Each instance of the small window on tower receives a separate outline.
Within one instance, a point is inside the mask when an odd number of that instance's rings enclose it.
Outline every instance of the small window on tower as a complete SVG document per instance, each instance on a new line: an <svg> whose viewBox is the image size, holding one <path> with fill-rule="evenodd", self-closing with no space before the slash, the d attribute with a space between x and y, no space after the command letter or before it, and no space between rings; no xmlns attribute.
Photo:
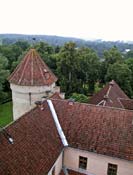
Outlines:
<svg viewBox="0 0 133 175"><path fill-rule="evenodd" d="M79 168L86 169L87 167L87 158L85 157L79 156Z"/></svg>
<svg viewBox="0 0 133 175"><path fill-rule="evenodd" d="M108 166L108 168L107 175L117 175L117 166L118 165L109 163Z"/></svg>

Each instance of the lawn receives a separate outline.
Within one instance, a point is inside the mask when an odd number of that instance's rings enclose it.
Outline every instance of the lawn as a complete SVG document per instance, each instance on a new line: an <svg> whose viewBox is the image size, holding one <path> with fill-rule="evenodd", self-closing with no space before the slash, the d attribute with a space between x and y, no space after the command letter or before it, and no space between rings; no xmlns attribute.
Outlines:
<svg viewBox="0 0 133 175"><path fill-rule="evenodd" d="M0 126L2 126L2 127L10 123L13 119L12 106L12 102L6 102L8 103L1 104L0 107Z"/></svg>

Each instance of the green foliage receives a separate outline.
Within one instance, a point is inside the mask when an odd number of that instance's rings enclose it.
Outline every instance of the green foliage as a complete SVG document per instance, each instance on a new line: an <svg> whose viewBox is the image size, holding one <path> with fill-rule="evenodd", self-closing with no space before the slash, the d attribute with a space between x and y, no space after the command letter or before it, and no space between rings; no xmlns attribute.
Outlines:
<svg viewBox="0 0 133 175"><path fill-rule="evenodd" d="M11 45L4 45L0 46L0 53L8 59L8 64L9 62L8 67L8 69L12 71L12 67L14 67L11 65L15 63L13 62L17 62L19 57L27 48L27 46L23 46L23 44L21 47L22 42L18 42L18 43ZM20 43L20 47L19 45Z"/></svg>
<svg viewBox="0 0 133 175"><path fill-rule="evenodd" d="M75 92L79 93L83 93L87 95L88 93L92 93L94 92L94 88L95 82L97 82L99 74L99 61L98 57L95 52L91 49L87 48L77 48L75 44L76 43L69 42L71 43L66 43L62 48L58 55L57 69L58 75L60 78L60 83L62 90L66 92L67 95L71 94Z"/></svg>
<svg viewBox="0 0 133 175"><path fill-rule="evenodd" d="M0 107L0 126L4 126L11 122L13 119L12 106L12 102L8 102L8 103L1 104Z"/></svg>
<svg viewBox="0 0 133 175"><path fill-rule="evenodd" d="M10 72L13 72L14 70L24 57L26 55L27 51L23 51L19 56L16 61L13 61L10 69Z"/></svg>
<svg viewBox="0 0 133 175"><path fill-rule="evenodd" d="M132 78L131 77L131 82L132 92L133 90L133 57L128 59L125 61L125 65L126 63L129 69L130 69Z"/></svg>
<svg viewBox="0 0 133 175"><path fill-rule="evenodd" d="M94 92L94 88L95 84L98 80L99 74L99 67L100 69L99 59L95 52L91 49L87 48L82 48L78 50L78 52L80 60L79 64L80 66L80 79L82 82L82 87L85 87L86 84L88 87L88 91L89 93L93 93Z"/></svg>
<svg viewBox="0 0 133 175"><path fill-rule="evenodd" d="M130 50L128 53L127 51L126 58L133 58L133 50Z"/></svg>
<svg viewBox="0 0 133 175"><path fill-rule="evenodd" d="M132 96L133 86L133 59L128 57L132 55L132 50L126 54L124 59L122 53L117 49L120 48L118 43L115 43L117 47L112 47L114 43L110 43L100 42L95 42L92 46L92 42L88 42L86 45L87 47L79 47L79 41L66 43L62 46L58 45L58 41L56 46L52 46L45 42L38 42L42 40L39 37L38 41L36 37L36 43L34 44L34 48L39 52L40 56L44 59L45 63L49 66L59 79L57 83L61 86L61 90L66 93L66 97L70 97L74 93L88 96L93 94L108 81L114 79L129 96ZM15 68L20 62L26 53L29 48L33 47L27 41L22 41L19 37L19 41L10 45L0 45L0 103L11 97L10 93L9 84L6 80L8 76ZM98 58L97 53L91 48L93 48L99 51L100 49L100 55L103 55L102 59ZM103 48L105 50L103 54L102 52ZM33 44L32 37L30 40ZM125 45L130 49L129 45ZM122 47L123 51L126 47Z"/></svg>
<svg viewBox="0 0 133 175"><path fill-rule="evenodd" d="M107 81L109 81L113 79L114 80L117 82L127 95L131 97L132 95L132 87L131 85L132 75L131 71L126 64L122 63L123 64L117 63L113 63L115 64L110 65L108 70L107 73L106 77Z"/></svg>
<svg viewBox="0 0 133 175"><path fill-rule="evenodd" d="M98 82L96 83L95 84L95 91L94 92L95 94L99 92L103 87L99 85L102 85L98 83Z"/></svg>
<svg viewBox="0 0 133 175"><path fill-rule="evenodd" d="M116 63L117 62L121 63L122 62L123 62L122 54L120 52L116 47L112 47L111 49L107 51L108 50L104 51L104 55L105 61L107 65Z"/></svg>
<svg viewBox="0 0 133 175"><path fill-rule="evenodd" d="M75 92L78 86L79 82L78 83L77 72L79 71L78 66L78 60L76 47L75 43L69 42L71 43L66 43L62 48L60 52L59 52L57 64L57 70L60 83L62 90L67 93L65 94L67 95L72 94L70 93Z"/></svg>
<svg viewBox="0 0 133 175"><path fill-rule="evenodd" d="M97 52L99 57L102 58L103 56L103 52L104 50L108 50L114 46L114 45L121 51L119 52L124 52L126 48L127 49L133 50L133 44L131 44L123 42L115 41L117 42L106 41L98 40L90 41L86 41L82 39L66 37L55 36L41 35L29 35L11 34L0 34L0 37L2 41L2 44L10 45L13 44L18 41L26 41L31 44L33 43L33 38L36 38L36 41L34 42L40 42L38 41L46 42L51 45L54 46L63 46L66 42L70 42L71 41L75 42L78 47L84 47L84 46L92 49L96 51ZM59 51L55 52L58 53L58 52Z"/></svg>
<svg viewBox="0 0 133 175"><path fill-rule="evenodd" d="M17 47L22 49L23 51L28 49L30 46L30 44L26 41L24 41L20 40L15 43L15 44Z"/></svg>
<svg viewBox="0 0 133 175"><path fill-rule="evenodd" d="M131 58L127 58L129 59L125 60L125 64L127 64L132 73L133 76L133 57Z"/></svg>
<svg viewBox="0 0 133 175"><path fill-rule="evenodd" d="M100 82L104 84L105 82L106 84L106 80L105 77L107 73L108 69L111 64L118 63L123 63L124 60L122 54L117 48L118 47L113 46L115 47L110 48L112 49L106 50L104 52L104 58L100 64L100 68L99 77Z"/></svg>
<svg viewBox="0 0 133 175"><path fill-rule="evenodd" d="M2 102L3 98L4 100L6 96L7 98L7 94L4 90L5 85L7 77L8 77L9 73L8 69L7 71L6 69L8 65L8 61L7 58L2 55L0 55L0 102Z"/></svg>
<svg viewBox="0 0 133 175"><path fill-rule="evenodd" d="M10 92L9 84L7 80L8 75L9 77L10 72L12 72L13 71L15 66L17 65L19 61L18 60L19 56L23 53L23 49L27 49L27 47L29 47L28 43L19 41L19 42L16 43L12 45L1 45L0 48L0 102L2 102L6 100L6 98L10 98L10 94L9 90Z"/></svg>
<svg viewBox="0 0 133 175"><path fill-rule="evenodd" d="M78 102L84 103L88 103L88 100L89 98L83 94L73 93L72 96L69 97L71 98Z"/></svg>
<svg viewBox="0 0 133 175"><path fill-rule="evenodd" d="M57 69L56 62L56 55L54 51L54 48L50 45L48 43L42 42L37 43L34 47L35 47L35 48L39 53L41 57L45 62L52 70L55 74L56 71L56 67Z"/></svg>

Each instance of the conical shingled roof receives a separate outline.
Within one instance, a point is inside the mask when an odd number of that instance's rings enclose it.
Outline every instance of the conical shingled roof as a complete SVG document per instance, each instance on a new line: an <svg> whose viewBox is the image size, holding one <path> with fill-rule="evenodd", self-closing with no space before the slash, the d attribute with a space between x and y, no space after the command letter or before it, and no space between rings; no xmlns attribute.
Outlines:
<svg viewBox="0 0 133 175"><path fill-rule="evenodd" d="M18 65L14 71L10 76L8 80L9 80L10 83L18 85L27 86L39 86L50 85L58 80L57 79L57 78L43 61L35 49L30 49L29 51L22 60L20 64Z"/></svg>

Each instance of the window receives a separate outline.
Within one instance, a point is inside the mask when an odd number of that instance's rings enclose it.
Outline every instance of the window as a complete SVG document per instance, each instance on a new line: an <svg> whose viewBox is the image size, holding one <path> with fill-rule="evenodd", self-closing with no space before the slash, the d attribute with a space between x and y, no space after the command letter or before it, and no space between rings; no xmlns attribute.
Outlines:
<svg viewBox="0 0 133 175"><path fill-rule="evenodd" d="M118 165L109 163L108 166L108 168L107 175L117 175L117 166Z"/></svg>
<svg viewBox="0 0 133 175"><path fill-rule="evenodd" d="M87 167L87 158L85 157L79 156L79 168L86 169Z"/></svg>

